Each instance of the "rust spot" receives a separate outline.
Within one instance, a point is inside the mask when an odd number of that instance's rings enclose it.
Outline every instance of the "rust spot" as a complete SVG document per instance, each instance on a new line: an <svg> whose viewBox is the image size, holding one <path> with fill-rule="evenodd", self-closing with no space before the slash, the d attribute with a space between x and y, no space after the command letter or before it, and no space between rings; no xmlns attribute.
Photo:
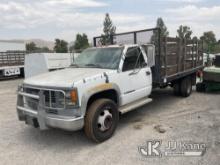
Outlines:
<svg viewBox="0 0 220 165"><path fill-rule="evenodd" d="M107 84L102 84L95 87L89 90L90 92L93 91L101 91L109 89L113 89L112 88L113 85L110 83L105 83Z"/></svg>

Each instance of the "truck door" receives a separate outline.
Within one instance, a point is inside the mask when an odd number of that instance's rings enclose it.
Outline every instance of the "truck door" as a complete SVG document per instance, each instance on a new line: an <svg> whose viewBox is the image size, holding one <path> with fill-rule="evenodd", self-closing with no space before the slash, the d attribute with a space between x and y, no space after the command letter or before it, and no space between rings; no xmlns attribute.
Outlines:
<svg viewBox="0 0 220 165"><path fill-rule="evenodd" d="M120 88L124 90L122 90L121 101L122 105L126 105L124 104L130 103L139 99L150 95L152 88L152 79L151 70L149 66L148 68L146 54L137 46L133 47L129 47L127 50L122 67L122 71L120 75L121 84L124 84L122 88Z"/></svg>

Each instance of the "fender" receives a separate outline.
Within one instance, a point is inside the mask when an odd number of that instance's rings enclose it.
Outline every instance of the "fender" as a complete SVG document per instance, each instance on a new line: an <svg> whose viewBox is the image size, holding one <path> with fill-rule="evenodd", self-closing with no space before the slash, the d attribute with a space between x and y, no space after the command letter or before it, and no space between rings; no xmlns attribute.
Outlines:
<svg viewBox="0 0 220 165"><path fill-rule="evenodd" d="M82 114L84 117L87 109L87 104L90 98L94 95L98 93L103 92L109 90L115 90L118 96L118 102L120 106L120 97L121 93L120 89L117 84L111 83L103 83L105 84L101 84L97 86L91 88L87 90L88 91L84 93L82 97L81 104L81 108Z"/></svg>

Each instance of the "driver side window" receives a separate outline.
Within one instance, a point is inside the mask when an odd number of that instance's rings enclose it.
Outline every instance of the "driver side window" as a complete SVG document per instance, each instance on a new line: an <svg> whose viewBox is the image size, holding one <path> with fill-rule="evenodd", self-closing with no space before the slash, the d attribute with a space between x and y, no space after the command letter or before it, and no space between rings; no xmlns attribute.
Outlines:
<svg viewBox="0 0 220 165"><path fill-rule="evenodd" d="M142 53L139 47L130 47L132 48L128 48L125 58L123 68L122 70L123 72L131 70L138 68L141 68L145 63L145 61Z"/></svg>

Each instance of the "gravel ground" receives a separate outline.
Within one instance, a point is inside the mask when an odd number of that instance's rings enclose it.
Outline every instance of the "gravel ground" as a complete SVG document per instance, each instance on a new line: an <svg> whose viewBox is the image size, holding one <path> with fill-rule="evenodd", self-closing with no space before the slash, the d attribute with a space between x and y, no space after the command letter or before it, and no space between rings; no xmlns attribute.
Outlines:
<svg viewBox="0 0 220 165"><path fill-rule="evenodd" d="M96 144L89 140L85 137L83 131L73 132L67 132L53 129L42 132L23 123L18 121L15 108L16 104L16 89L18 84L22 82L22 79L18 80L0 81L0 105L0 164L8 165L17 164L104 164L118 164L122 165L144 164L158 165L159 164L180 165L184 164L188 165L192 164L199 165L217 165L220 161L220 93L206 93L206 94L194 92L191 97L185 99L173 96L171 89L162 90L158 90L153 93L152 97L154 101L148 105L126 114L121 117L116 133L111 139L101 144ZM138 147L146 144L149 139L158 139L162 140L161 150L164 148L168 141L185 141L197 143L206 143L207 150L202 157L160 157L146 158L139 153Z"/></svg>

